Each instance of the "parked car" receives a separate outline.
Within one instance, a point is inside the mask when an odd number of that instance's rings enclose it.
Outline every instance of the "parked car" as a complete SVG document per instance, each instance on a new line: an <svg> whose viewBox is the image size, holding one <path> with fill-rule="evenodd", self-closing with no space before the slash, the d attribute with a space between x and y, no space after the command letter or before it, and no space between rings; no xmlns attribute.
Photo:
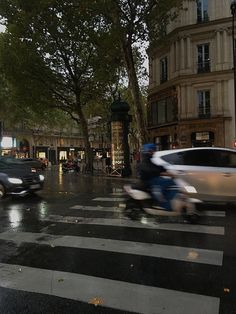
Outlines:
<svg viewBox="0 0 236 314"><path fill-rule="evenodd" d="M11 158L7 158L1 157L0 160L0 199L7 195L18 196L24 196L28 194L33 193L42 189L44 184L44 176L36 172L32 172L31 167L26 165L22 162Z"/></svg>
<svg viewBox="0 0 236 314"><path fill-rule="evenodd" d="M159 151L154 153L153 162L160 165L160 164L173 171L177 171L178 175L190 184L195 187L198 193L198 197L204 201L215 202L215 201L230 202L236 202L236 150L234 149L211 147L200 147L196 148L176 149L175 150Z"/></svg>

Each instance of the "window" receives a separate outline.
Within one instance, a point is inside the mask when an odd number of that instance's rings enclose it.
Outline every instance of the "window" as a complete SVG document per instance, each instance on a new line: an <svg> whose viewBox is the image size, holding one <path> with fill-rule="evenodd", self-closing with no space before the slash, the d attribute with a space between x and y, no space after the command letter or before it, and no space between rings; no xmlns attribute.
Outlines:
<svg viewBox="0 0 236 314"><path fill-rule="evenodd" d="M209 49L209 45L208 43L206 44L199 45L197 46L198 58L198 73L209 72L210 70L210 66Z"/></svg>
<svg viewBox="0 0 236 314"><path fill-rule="evenodd" d="M178 165L194 166L209 167L219 167L236 168L236 152L230 152L222 150L200 149L199 150L185 151L184 152L172 153L162 156L163 160L171 164Z"/></svg>
<svg viewBox="0 0 236 314"><path fill-rule="evenodd" d="M153 102L148 105L148 125L151 126L157 125L157 102Z"/></svg>
<svg viewBox="0 0 236 314"><path fill-rule="evenodd" d="M168 77L168 70L167 57L163 57L165 58L160 59L160 82L163 83L167 81Z"/></svg>
<svg viewBox="0 0 236 314"><path fill-rule="evenodd" d="M183 154L184 153L180 152L178 153L173 153L166 155L163 156L162 159L167 162L171 164L178 165L184 165Z"/></svg>
<svg viewBox="0 0 236 314"><path fill-rule="evenodd" d="M166 122L166 104L165 100L162 100L158 102L158 124L162 124Z"/></svg>
<svg viewBox="0 0 236 314"><path fill-rule="evenodd" d="M210 116L211 111L210 104L210 91L208 90L204 91L199 91L197 92L198 100L198 114L199 118L209 118Z"/></svg>
<svg viewBox="0 0 236 314"><path fill-rule="evenodd" d="M184 161L184 165L193 166L212 167L217 167L216 151L204 149L202 150L184 152L184 156L183 157Z"/></svg>
<svg viewBox="0 0 236 314"><path fill-rule="evenodd" d="M236 152L230 152L222 150L220 150L216 152L217 166L220 167L232 168L236 168Z"/></svg>
<svg viewBox="0 0 236 314"><path fill-rule="evenodd" d="M207 22L209 20L208 11L208 0L197 0L197 22L199 23L203 22Z"/></svg>
<svg viewBox="0 0 236 314"><path fill-rule="evenodd" d="M176 100L174 97L169 97L150 103L148 106L148 125L151 126L159 125L176 121L177 119L178 110Z"/></svg>
<svg viewBox="0 0 236 314"><path fill-rule="evenodd" d="M158 125L166 123L169 123L177 120L177 106L174 101L174 98L172 97L167 97L167 98L160 100L157 103L158 113L157 111L158 121Z"/></svg>

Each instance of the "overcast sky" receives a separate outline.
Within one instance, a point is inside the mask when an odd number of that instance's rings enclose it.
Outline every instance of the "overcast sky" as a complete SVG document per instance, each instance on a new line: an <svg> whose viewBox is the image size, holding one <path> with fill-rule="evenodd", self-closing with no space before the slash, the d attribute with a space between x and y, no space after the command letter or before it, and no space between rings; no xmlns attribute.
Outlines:
<svg viewBox="0 0 236 314"><path fill-rule="evenodd" d="M5 27L1 25L0 26L0 32L3 32L5 29Z"/></svg>

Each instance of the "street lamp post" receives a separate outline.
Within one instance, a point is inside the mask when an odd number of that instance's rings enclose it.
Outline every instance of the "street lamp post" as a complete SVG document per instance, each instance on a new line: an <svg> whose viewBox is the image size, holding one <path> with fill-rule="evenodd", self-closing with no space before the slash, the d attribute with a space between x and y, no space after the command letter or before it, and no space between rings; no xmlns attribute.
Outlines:
<svg viewBox="0 0 236 314"><path fill-rule="evenodd" d="M234 127L235 134L234 132L235 139L236 141L236 53L235 36L235 26L236 8L236 0L233 0L230 7L232 16L232 39L233 57L233 62L234 80L234 107L235 111L234 114L235 128ZM234 145L235 147L235 143L234 141Z"/></svg>

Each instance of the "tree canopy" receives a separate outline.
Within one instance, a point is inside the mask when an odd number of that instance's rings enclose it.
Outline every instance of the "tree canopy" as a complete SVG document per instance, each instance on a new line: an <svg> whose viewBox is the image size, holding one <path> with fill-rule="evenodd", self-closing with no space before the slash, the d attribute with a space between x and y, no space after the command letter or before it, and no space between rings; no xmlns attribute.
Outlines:
<svg viewBox="0 0 236 314"><path fill-rule="evenodd" d="M112 81L116 80L117 70L119 66L119 52L112 54L104 53L104 46L113 51L117 49L106 36L106 42L98 31L98 22L85 8L86 1L79 3L75 1L49 0L16 1L8 0L0 4L0 13L5 19L7 30L2 36L0 44L0 56L2 68L14 90L17 99L18 105L29 106L36 111L40 108L46 111L50 108L56 108L65 111L76 121L80 124L85 140L85 145L87 156L91 156L87 122L83 108L88 104L104 97L109 91L108 86ZM103 46L96 43L104 41Z"/></svg>
<svg viewBox="0 0 236 314"><path fill-rule="evenodd" d="M29 107L34 111L55 108L67 112L81 127L85 140L86 154L90 154L90 147L85 109L88 104L102 103L109 98L114 91L113 87L125 72L121 71L125 68L131 95L140 144L147 140L146 123L139 79L144 75L142 71L142 55L144 43L153 43L163 35L163 29L173 15L173 8L178 9L182 1L178 0L71 0L67 1L61 0L6 0L0 2L0 15L7 31L1 35L0 46L0 58L1 68L10 84L14 89L14 94L18 106Z"/></svg>

